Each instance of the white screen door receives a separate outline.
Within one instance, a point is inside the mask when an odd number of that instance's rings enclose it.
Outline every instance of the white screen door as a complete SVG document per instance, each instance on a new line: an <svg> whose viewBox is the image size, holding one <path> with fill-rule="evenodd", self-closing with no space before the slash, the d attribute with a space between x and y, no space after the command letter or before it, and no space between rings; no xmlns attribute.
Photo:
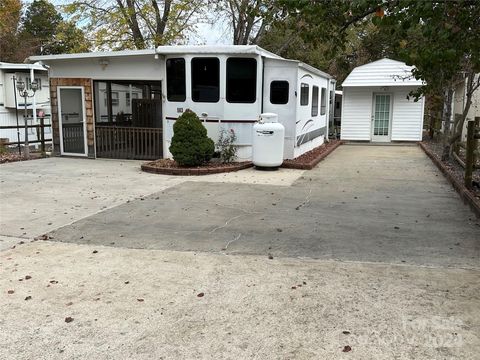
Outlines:
<svg viewBox="0 0 480 360"><path fill-rule="evenodd" d="M373 107L372 122L372 141L385 142L391 141L390 140L391 98L391 94L375 94L374 97Z"/></svg>
<svg viewBox="0 0 480 360"><path fill-rule="evenodd" d="M61 142L61 154L80 156L86 156L87 154L86 130L84 104L83 87L58 87L58 100Z"/></svg>

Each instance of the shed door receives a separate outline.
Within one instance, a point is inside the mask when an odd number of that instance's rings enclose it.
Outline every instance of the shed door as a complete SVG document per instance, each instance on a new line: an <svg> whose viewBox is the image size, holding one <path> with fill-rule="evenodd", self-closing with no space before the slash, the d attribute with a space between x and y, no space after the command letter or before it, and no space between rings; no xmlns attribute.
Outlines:
<svg viewBox="0 0 480 360"><path fill-rule="evenodd" d="M374 94L373 104L372 119L372 142L389 142L391 135L391 112L392 107L391 96L390 94Z"/></svg>

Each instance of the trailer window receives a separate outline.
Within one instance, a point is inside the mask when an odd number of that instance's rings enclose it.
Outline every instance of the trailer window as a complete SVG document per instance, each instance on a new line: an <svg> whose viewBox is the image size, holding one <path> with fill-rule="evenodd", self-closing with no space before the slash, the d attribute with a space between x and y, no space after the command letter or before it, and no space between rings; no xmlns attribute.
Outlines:
<svg viewBox="0 0 480 360"><path fill-rule="evenodd" d="M289 99L289 85L288 81L272 81L270 84L270 103L275 104L287 104Z"/></svg>
<svg viewBox="0 0 480 360"><path fill-rule="evenodd" d="M300 96L300 105L304 106L308 105L309 101L309 85L304 83L301 83Z"/></svg>
<svg viewBox="0 0 480 360"><path fill-rule="evenodd" d="M321 91L321 115L327 114L326 113L326 88L322 88Z"/></svg>
<svg viewBox="0 0 480 360"><path fill-rule="evenodd" d="M166 60L167 86L167 97L168 101L173 101L182 102L186 100L186 88L185 65L185 59L181 58L171 58Z"/></svg>
<svg viewBox="0 0 480 360"><path fill-rule="evenodd" d="M226 75L226 100L230 103L254 103L256 100L256 87L257 61L253 58L233 58L227 58Z"/></svg>
<svg viewBox="0 0 480 360"><path fill-rule="evenodd" d="M218 102L219 100L220 77L219 73L220 67L218 58L193 58L191 62L192 82L192 100L196 102Z"/></svg>
<svg viewBox="0 0 480 360"><path fill-rule="evenodd" d="M312 91L312 101L311 116L313 117L318 115L319 97L319 90L318 86L313 86Z"/></svg>

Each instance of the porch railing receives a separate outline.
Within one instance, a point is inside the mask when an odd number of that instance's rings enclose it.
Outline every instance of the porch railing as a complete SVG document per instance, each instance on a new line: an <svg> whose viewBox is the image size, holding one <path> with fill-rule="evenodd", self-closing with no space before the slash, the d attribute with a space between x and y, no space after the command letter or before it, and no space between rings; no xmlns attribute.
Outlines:
<svg viewBox="0 0 480 360"><path fill-rule="evenodd" d="M97 157L124 159L129 159L152 160L161 158L163 153L162 136L162 128L130 127L103 126L95 126L96 142L96 153Z"/></svg>

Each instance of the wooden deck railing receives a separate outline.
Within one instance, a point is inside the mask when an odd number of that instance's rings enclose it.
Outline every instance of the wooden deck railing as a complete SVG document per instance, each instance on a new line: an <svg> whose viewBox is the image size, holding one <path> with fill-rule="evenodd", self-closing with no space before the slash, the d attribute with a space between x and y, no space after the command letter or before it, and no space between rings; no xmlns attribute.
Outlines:
<svg viewBox="0 0 480 360"><path fill-rule="evenodd" d="M97 157L124 159L129 159L152 160L161 158L163 153L162 134L162 128L128 127L103 126L95 126L96 140L96 151Z"/></svg>

